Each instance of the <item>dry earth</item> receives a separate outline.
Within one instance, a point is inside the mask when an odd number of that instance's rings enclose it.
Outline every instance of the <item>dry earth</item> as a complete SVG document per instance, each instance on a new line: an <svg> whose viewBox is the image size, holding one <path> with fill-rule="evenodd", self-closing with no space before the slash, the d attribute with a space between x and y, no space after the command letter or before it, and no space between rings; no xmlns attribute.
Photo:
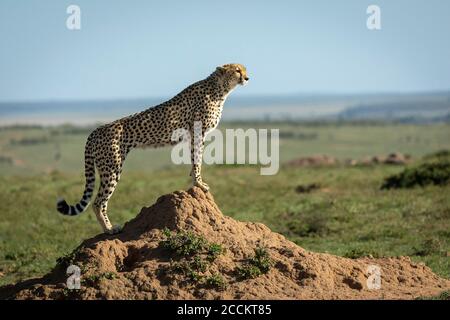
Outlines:
<svg viewBox="0 0 450 320"><path fill-rule="evenodd" d="M222 214L210 193L205 193L198 188L193 188L187 191L180 191L162 196L151 207L143 208L137 217L125 224L122 233L112 236L102 234L85 241L68 257L61 260L50 273L41 278L28 280L0 288L0 298L5 299L411 299L421 296L436 295L450 288L450 281L439 277L423 264L414 263L407 257L374 259L370 258L351 259L320 253L309 252L259 223L240 222ZM165 237L163 231L165 227L176 233L187 229L211 243L218 243L226 250L211 263L203 274L205 278L213 274L220 275L225 281L226 288L212 287L201 281L190 281L185 275L176 273L170 266L181 257L160 245ZM236 274L237 268L254 255L254 248L265 247L273 263L269 272L252 279L243 279ZM79 266L82 272L81 290L67 290L66 285L66 268L69 263ZM367 288L367 280L370 275L368 268L372 265L379 266L381 273L381 288L376 290Z"/></svg>

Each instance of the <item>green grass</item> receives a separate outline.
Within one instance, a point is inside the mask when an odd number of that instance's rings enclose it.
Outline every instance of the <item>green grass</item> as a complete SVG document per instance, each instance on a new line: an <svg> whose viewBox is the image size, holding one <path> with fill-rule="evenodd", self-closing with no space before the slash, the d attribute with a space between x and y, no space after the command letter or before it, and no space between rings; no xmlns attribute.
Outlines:
<svg viewBox="0 0 450 320"><path fill-rule="evenodd" d="M261 176L258 166L205 166L203 170L204 180L210 185L212 193L223 213L241 221L259 221L306 249L352 257L368 255L377 256L411 255L414 261L423 261L440 275L450 279L450 186L430 186L405 189L379 190L385 177L402 172L405 166L388 166L303 168L281 167L279 173L273 176ZM26 278L43 275L53 267L57 258L69 253L83 240L98 234L101 230L91 209L77 217L67 217L56 213L56 198L63 195L69 203L79 200L84 187L82 143L85 136L81 133L58 136L62 158L46 165L46 160L54 158L54 144L14 147L7 143L12 136L40 135L43 129L0 131L0 156L10 155L25 160L23 166L0 163L0 286ZM344 126L336 125L296 127L284 124L283 129L306 133L317 132L316 140L286 139L281 141L281 161L298 156L323 153L343 158L397 151L411 153L420 165L419 157L437 150L450 149L449 126ZM159 153L152 151L138 151L128 159L120 182L109 204L109 215L113 223L122 224L136 215L142 207L152 205L160 195L190 187L189 167L171 165L167 150ZM305 193L296 192L298 185L318 184L321 188Z"/></svg>
<svg viewBox="0 0 450 320"><path fill-rule="evenodd" d="M287 137L281 139L280 148L280 161L284 162L302 156L317 154L326 154L334 156L342 160L349 158L361 158L368 156L391 153L395 151L409 154L415 157L421 157L426 154L440 150L450 149L450 124L428 125L372 124L344 124L336 123L316 125L309 124L281 123L222 123L219 129L236 128L265 128L269 129L276 128L280 130L280 137ZM0 128L0 156L5 156L13 160L13 165L6 162L0 162L0 175L31 175L56 171L67 173L78 174L84 169L84 145L91 128L83 129L59 127L55 128L12 129ZM139 173L177 167L170 162L170 147L160 149L134 150L128 157L124 167L125 171ZM46 142L33 145L18 145L10 142L38 138Z"/></svg>
<svg viewBox="0 0 450 320"><path fill-rule="evenodd" d="M419 297L415 300L450 300L450 291L443 291L443 292L436 296L420 297Z"/></svg>

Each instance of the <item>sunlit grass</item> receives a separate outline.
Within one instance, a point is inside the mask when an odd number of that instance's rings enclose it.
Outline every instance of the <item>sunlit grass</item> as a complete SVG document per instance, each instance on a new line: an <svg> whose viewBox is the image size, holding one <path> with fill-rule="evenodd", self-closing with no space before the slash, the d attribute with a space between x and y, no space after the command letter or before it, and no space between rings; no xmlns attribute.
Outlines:
<svg viewBox="0 0 450 320"><path fill-rule="evenodd" d="M262 222L306 249L351 257L364 255L381 256L411 255L415 261L423 261L440 275L450 278L450 186L387 190L380 190L384 177L403 171L404 166L398 166L299 168L281 166L279 173L273 176L261 176L258 166L216 166L204 166L204 180L210 185L212 194L223 213L239 220ZM71 251L83 240L102 232L91 209L77 217L67 217L56 213L56 199L61 196L72 203L80 199L84 184L82 152L85 136L81 133L58 137L63 158L54 162L55 144L38 145L29 147L13 147L7 143L11 137L42 133L38 129L22 132L0 131L0 153L26 160L24 166L0 164L0 285L47 273L54 265L56 258ZM420 164L420 156L432 151L450 148L449 126L376 126L367 128L362 126L300 126L284 125L283 129L306 133L317 132L316 140L287 139L281 142L281 161L297 156L321 153L344 158L395 151L411 153ZM128 159L120 182L109 204L109 216L114 224L122 224L135 216L143 206L150 206L163 194L190 187L189 167L170 164L169 150L155 151L138 151ZM309 193L296 193L298 185L319 184L320 188Z"/></svg>

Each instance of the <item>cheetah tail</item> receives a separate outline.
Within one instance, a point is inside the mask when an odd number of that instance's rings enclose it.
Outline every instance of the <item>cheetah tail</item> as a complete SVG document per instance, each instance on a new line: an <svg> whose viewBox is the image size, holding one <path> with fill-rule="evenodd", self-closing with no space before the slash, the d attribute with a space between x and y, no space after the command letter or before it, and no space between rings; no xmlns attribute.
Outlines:
<svg viewBox="0 0 450 320"><path fill-rule="evenodd" d="M89 140L86 145L85 152L85 174L86 180L85 189L83 195L81 199L78 203L74 205L70 205L63 199L59 199L57 202L57 209L61 214L73 216L82 213L88 206L91 200L95 183L95 168L94 164L93 147Z"/></svg>

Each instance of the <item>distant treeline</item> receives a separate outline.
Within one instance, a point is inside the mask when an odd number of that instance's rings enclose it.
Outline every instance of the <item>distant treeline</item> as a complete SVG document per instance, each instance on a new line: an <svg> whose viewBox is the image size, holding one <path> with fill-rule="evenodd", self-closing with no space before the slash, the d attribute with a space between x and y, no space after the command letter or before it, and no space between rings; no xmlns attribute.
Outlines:
<svg viewBox="0 0 450 320"><path fill-rule="evenodd" d="M450 125L450 113L448 116L437 119L424 119L420 120L416 118L406 118L387 120L382 120L376 119L372 120L366 119L334 119L301 120L295 119L277 120L269 121L265 120L257 121L259 120L227 121L222 121L220 125L224 126L231 125L235 126L256 127L260 127L268 124L273 127L287 125L308 127L345 126L388 126L393 125L416 124L445 123Z"/></svg>
<svg viewBox="0 0 450 320"><path fill-rule="evenodd" d="M50 130L50 134L56 136L56 135L67 134L86 134L86 135L93 131L97 126L87 126L89 127L83 126L68 126L67 125L63 126L55 127Z"/></svg>
<svg viewBox="0 0 450 320"><path fill-rule="evenodd" d="M68 134L82 134L89 133L97 127L102 124L97 124L88 126L72 125L73 124L67 125L68 124L54 126L36 125L31 124L27 125L10 125L0 126L0 131L13 131L18 130L16 131L29 130L49 130L49 135Z"/></svg>
<svg viewBox="0 0 450 320"><path fill-rule="evenodd" d="M11 139L9 142L9 144L14 146L19 145L24 146L41 144L46 143L48 143L50 139L48 137L44 136L40 137L27 137L19 139Z"/></svg>
<svg viewBox="0 0 450 320"><path fill-rule="evenodd" d="M293 131L280 130L279 135L280 138L286 139L290 139L309 140L313 140L318 138L318 134L314 132L312 133L293 132Z"/></svg>
<svg viewBox="0 0 450 320"><path fill-rule="evenodd" d="M254 127L256 128L264 126L268 126L273 127L289 125L308 127L335 126L383 126L409 124L420 124L443 123L450 124L450 114L444 117L424 119L419 119L415 117L410 117L388 120L376 120L355 119L351 120L347 119L332 119L310 120L287 119L285 120L245 120L221 121L220 127L235 126ZM55 126L35 125L12 125L0 126L0 131L29 130L48 130L49 135L54 136L66 134L88 134L103 123L86 126L68 124ZM292 137L290 132L285 134L284 138ZM315 137L303 136L298 138L310 139Z"/></svg>
<svg viewBox="0 0 450 320"><path fill-rule="evenodd" d="M8 125L0 126L0 131L20 130L27 130L40 129L44 129L45 127L46 126L38 125L25 124L23 125Z"/></svg>
<svg viewBox="0 0 450 320"><path fill-rule="evenodd" d="M23 131L36 130L43 131L44 135L34 136L30 136L19 138L13 138L9 140L9 144L13 146L28 146L48 143L53 142L55 137L63 135L71 135L78 134L87 136L95 127L93 126L84 126L68 125L54 126L48 127L40 125L14 125L10 126L0 127L0 131Z"/></svg>

